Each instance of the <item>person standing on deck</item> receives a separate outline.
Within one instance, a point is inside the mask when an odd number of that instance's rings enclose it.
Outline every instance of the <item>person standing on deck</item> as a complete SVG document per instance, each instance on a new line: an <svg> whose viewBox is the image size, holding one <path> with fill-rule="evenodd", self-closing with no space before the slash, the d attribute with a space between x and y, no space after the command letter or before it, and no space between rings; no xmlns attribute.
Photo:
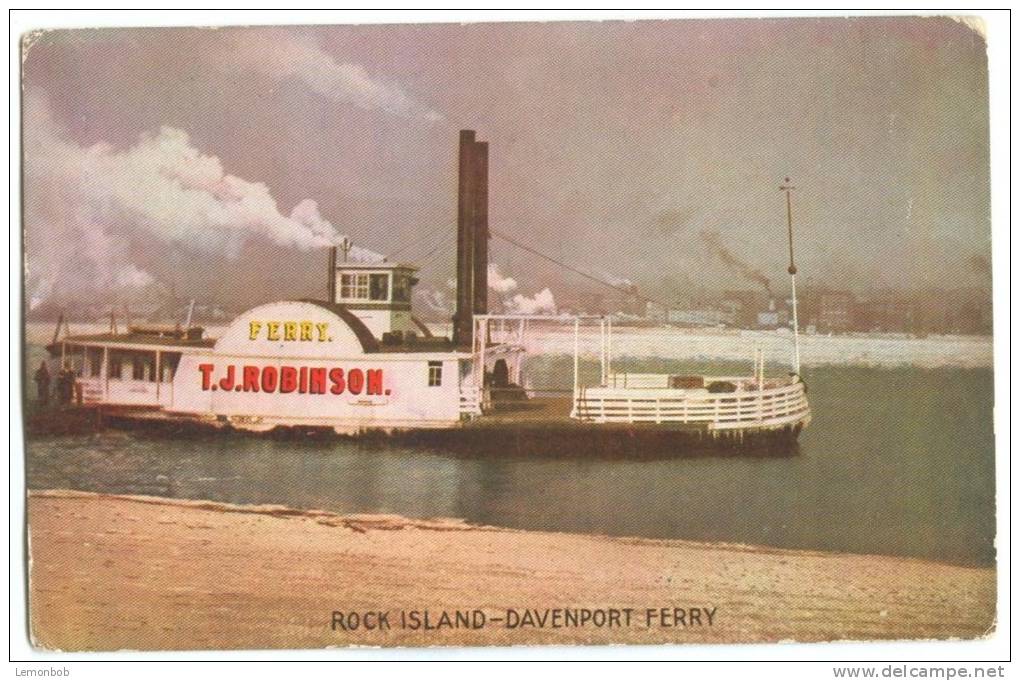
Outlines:
<svg viewBox="0 0 1020 681"><path fill-rule="evenodd" d="M58 372L57 381L57 392L59 404L64 405L70 404L72 400L74 387L74 373L70 366L66 365Z"/></svg>
<svg viewBox="0 0 1020 681"><path fill-rule="evenodd" d="M46 362L43 360L34 375L34 380L37 386L37 399L39 404L44 406L48 404L50 393L51 379Z"/></svg>

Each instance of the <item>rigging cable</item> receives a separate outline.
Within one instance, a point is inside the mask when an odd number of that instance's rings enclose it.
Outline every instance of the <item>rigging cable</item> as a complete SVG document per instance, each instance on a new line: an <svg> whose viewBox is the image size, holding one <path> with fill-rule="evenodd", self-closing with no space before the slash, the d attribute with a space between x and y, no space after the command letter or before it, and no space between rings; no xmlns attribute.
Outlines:
<svg viewBox="0 0 1020 681"><path fill-rule="evenodd" d="M575 274L596 283L633 298L659 306L665 310L669 310L671 305L628 289L615 285L596 276L555 258L517 241L495 229L489 229L490 235ZM762 330L741 328L741 333L771 339L775 338L774 334Z"/></svg>
<svg viewBox="0 0 1020 681"><path fill-rule="evenodd" d="M661 306L668 310L669 305L661 301L643 295L632 290L615 285L587 272L538 251L531 247L521 243L496 230L490 229L490 234L497 238L543 259L564 269L591 281L621 293L639 300Z"/></svg>

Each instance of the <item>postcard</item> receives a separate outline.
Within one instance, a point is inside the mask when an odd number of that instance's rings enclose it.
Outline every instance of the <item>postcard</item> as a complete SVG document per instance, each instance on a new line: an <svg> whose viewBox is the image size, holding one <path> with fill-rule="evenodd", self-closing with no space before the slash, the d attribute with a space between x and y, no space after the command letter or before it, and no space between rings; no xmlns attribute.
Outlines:
<svg viewBox="0 0 1020 681"><path fill-rule="evenodd" d="M979 18L872 16L286 26L50 29L22 35L23 349L28 638L39 651L206 651L610 644L692 644L979 639L994 635L998 624L988 61L984 24Z"/></svg>

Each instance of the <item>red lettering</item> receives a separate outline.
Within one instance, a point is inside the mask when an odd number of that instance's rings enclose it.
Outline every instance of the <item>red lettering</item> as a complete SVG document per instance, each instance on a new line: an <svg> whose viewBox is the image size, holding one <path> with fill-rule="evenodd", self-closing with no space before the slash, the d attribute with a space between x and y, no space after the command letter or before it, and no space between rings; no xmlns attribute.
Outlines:
<svg viewBox="0 0 1020 681"><path fill-rule="evenodd" d="M345 388L344 373L342 368L332 368L329 373L329 377L332 384L330 392L335 395L343 394Z"/></svg>
<svg viewBox="0 0 1020 681"><path fill-rule="evenodd" d="M349 392L356 395L361 393L365 383L363 370L355 368L350 370L347 375L348 387Z"/></svg>
<svg viewBox="0 0 1020 681"><path fill-rule="evenodd" d="M197 366L202 376L202 390L206 391L210 389L211 385L211 376L215 366L212 364L204 363Z"/></svg>
<svg viewBox="0 0 1020 681"><path fill-rule="evenodd" d="M262 367L261 376L261 387L264 392L273 392L276 390L278 383L278 370L272 366Z"/></svg>
<svg viewBox="0 0 1020 681"><path fill-rule="evenodd" d="M383 373L382 369L370 369L366 371L366 380L367 386L366 393L370 395L383 395Z"/></svg>
<svg viewBox="0 0 1020 681"><path fill-rule="evenodd" d="M243 390L249 392L259 392L259 368L256 366L244 366L243 371Z"/></svg>
<svg viewBox="0 0 1020 681"><path fill-rule="evenodd" d="M235 367L232 365L227 365L226 374L219 382L220 389L229 391L234 389L235 379Z"/></svg>
<svg viewBox="0 0 1020 681"><path fill-rule="evenodd" d="M326 368L313 368L309 370L308 384L309 382L308 392L314 394L322 394L326 393Z"/></svg>
<svg viewBox="0 0 1020 681"><path fill-rule="evenodd" d="M384 369L368 369L354 368L347 371L338 367L329 369L321 367L268 366L264 367L246 365L240 368L234 365L227 365L222 377L214 385L215 364L203 363L198 365L201 377L202 390L220 389L226 391L242 390L246 392L278 392L282 394L297 392L304 394L324 394L328 392L337 395L347 392L352 394L385 395Z"/></svg>
<svg viewBox="0 0 1020 681"><path fill-rule="evenodd" d="M297 371L294 367L288 366L283 366L280 370L280 393L290 393L295 391L297 387Z"/></svg>

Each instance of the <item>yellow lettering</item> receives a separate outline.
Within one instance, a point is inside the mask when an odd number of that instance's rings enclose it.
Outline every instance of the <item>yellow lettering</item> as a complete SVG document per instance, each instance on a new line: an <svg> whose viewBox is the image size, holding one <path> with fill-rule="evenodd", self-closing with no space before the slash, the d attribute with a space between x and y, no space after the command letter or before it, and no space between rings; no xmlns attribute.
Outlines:
<svg viewBox="0 0 1020 681"><path fill-rule="evenodd" d="M300 321L300 341L312 341L312 332L313 326L312 322L308 321Z"/></svg>
<svg viewBox="0 0 1020 681"><path fill-rule="evenodd" d="M279 332L280 323L275 321L271 321L267 323L267 340L275 341L280 339Z"/></svg>
<svg viewBox="0 0 1020 681"><path fill-rule="evenodd" d="M249 336L250 340L257 340L262 324L258 321L251 321L249 325L250 329L250 333Z"/></svg>
<svg viewBox="0 0 1020 681"><path fill-rule="evenodd" d="M326 323L316 323L315 326L317 330L318 334L318 341L323 342L327 340L328 324Z"/></svg>
<svg viewBox="0 0 1020 681"><path fill-rule="evenodd" d="M284 330L284 341L293 341L297 340L297 323L290 321L292 322L285 322L283 326Z"/></svg>

